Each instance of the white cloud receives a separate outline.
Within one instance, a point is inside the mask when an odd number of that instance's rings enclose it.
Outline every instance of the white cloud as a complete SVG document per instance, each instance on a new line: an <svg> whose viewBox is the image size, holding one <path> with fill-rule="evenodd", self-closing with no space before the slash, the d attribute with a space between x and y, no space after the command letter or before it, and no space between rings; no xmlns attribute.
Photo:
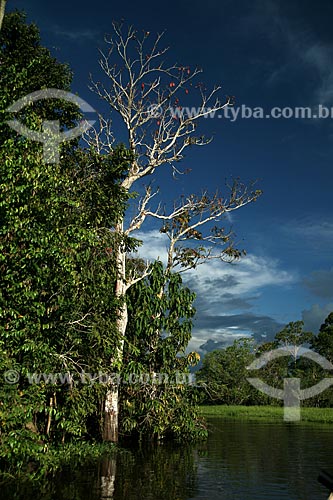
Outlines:
<svg viewBox="0 0 333 500"><path fill-rule="evenodd" d="M230 343L236 338L247 336L253 333L259 337L263 332L269 334L280 325L270 317L243 312L252 308L252 301L258 299L265 288L273 286L288 286L296 281L296 274L281 269L278 261L267 257L252 255L246 255L238 263L232 264L222 263L216 260L210 261L197 267L197 269L188 271L183 274L184 283L197 294L197 298L195 304L197 312L190 349L197 348L209 339L222 340ZM165 264L166 260L168 240L165 235L156 230L141 231L137 238L143 240L143 245L139 250L140 257L150 260L160 258Z"/></svg>
<svg viewBox="0 0 333 500"><path fill-rule="evenodd" d="M299 234L307 238L315 240L327 240L333 241L333 222L325 220L319 221L310 217L306 218L298 224L294 225L294 231Z"/></svg>
<svg viewBox="0 0 333 500"><path fill-rule="evenodd" d="M96 40L99 35L99 31L90 29L89 28L80 30L76 29L64 29L57 25L51 28L51 31L56 35L78 43L82 43L86 41L92 40Z"/></svg>
<svg viewBox="0 0 333 500"><path fill-rule="evenodd" d="M243 312L251 308L254 301L258 299L266 287L275 286L288 286L296 280L295 274L280 269L278 261L265 257L261 257L253 255L247 255L238 262L231 265L214 260L201 265L196 269L184 274L184 281L197 295L197 299L196 303L198 310L198 315L204 313L212 316L217 315L219 316L233 312Z"/></svg>
<svg viewBox="0 0 333 500"><path fill-rule="evenodd" d="M143 245L138 249L138 255L145 260L153 261L156 260L161 260L165 264L167 261L167 257L168 239L165 234L161 233L157 230L152 230L148 231L141 231L138 233L133 234L133 236L143 241Z"/></svg>
<svg viewBox="0 0 333 500"><path fill-rule="evenodd" d="M279 269L279 262L275 259L259 256L252 255L245 255L240 261L232 264L224 263L216 259L207 262L194 269L188 271L183 275L184 281L194 283L198 292L216 295L217 291L216 286L218 281L223 292L228 291L224 288L230 284L233 295L244 295L258 291L264 287L273 285L278 286L289 284L295 282L295 274ZM138 237L143 241L143 245L139 250L140 257L150 260L154 260L158 258L165 263L167 258L168 238L157 230L141 231Z"/></svg>
<svg viewBox="0 0 333 500"><path fill-rule="evenodd" d="M187 352L196 351L203 355L210 350L221 348L225 347L231 344L236 340L242 338L249 337L249 332L232 331L232 327L224 329L223 328L215 329L210 329L204 330L196 329L192 337L188 347Z"/></svg>

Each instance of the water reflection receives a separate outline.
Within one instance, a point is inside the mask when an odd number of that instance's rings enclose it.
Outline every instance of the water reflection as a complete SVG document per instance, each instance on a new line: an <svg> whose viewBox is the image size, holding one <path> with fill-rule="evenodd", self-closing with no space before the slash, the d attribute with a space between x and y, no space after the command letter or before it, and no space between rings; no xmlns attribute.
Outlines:
<svg viewBox="0 0 333 500"><path fill-rule="evenodd" d="M117 461L116 457L105 457L99 464L98 472L98 476L100 480L101 499L114 499L115 484L116 474Z"/></svg>
<svg viewBox="0 0 333 500"><path fill-rule="evenodd" d="M328 425L314 426L290 423L228 422L218 419L210 420L211 432L206 447L206 454L201 457L198 478L200 489L195 499L226 500L238 498L252 500L270 499L287 500L312 500L327 499L328 493L317 481L319 470L331 467L331 446L333 434L332 427Z"/></svg>
<svg viewBox="0 0 333 500"><path fill-rule="evenodd" d="M116 456L106 457L97 464L88 464L78 470L68 467L42 490L30 486L19 484L4 485L1 490L1 500L35 500L39 499L48 500L100 500L104 499L121 500L136 500L140 499L151 500L186 500L194 496L197 492L197 471L198 453L195 447L187 446L178 446L171 444L165 444L136 447L120 453Z"/></svg>
<svg viewBox="0 0 333 500"><path fill-rule="evenodd" d="M213 419L209 421L211 432L207 442L198 446L178 446L167 444L133 447L114 456L106 457L98 463L88 464L76 471L69 467L43 490L16 484L1 489L1 499L6 500L100 500L104 499L115 500L232 500L236 499L249 500L314 500L327 499L328 491L316 481L319 469L326 469L331 473L331 449L333 430L330 425L314 426L281 422L275 423L235 422Z"/></svg>
<svg viewBox="0 0 333 500"><path fill-rule="evenodd" d="M140 498L148 500L168 500L172 499L185 500L195 495L197 491L197 452L192 446L177 446L169 444L162 445L145 446L131 454L119 455L118 460L119 473L116 477L114 500L136 500Z"/></svg>

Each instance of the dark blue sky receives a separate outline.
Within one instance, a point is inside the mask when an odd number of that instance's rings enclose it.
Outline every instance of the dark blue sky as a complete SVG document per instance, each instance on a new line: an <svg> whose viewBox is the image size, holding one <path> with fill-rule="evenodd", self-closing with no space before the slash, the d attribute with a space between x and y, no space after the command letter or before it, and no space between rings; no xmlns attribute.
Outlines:
<svg viewBox="0 0 333 500"><path fill-rule="evenodd" d="M186 280L197 293L198 318L194 332L193 346L198 347L209 339L223 343L238 335L253 334L259 339L265 339L278 331L281 325L293 320L304 319L307 327L315 331L333 307L333 276L332 253L333 239L332 198L333 118L321 119L244 119L231 120L214 118L203 120L202 133L214 133L214 142L205 148L191 149L182 165L192 169L192 173L176 182L168 172L161 177L161 194L164 200L173 198L175 192L198 192L201 188L224 189L225 178L238 175L243 181L256 180L265 193L256 204L244 208L231 218L240 243L249 254L241 263L231 266L215 263L189 275ZM41 30L43 42L60 61L68 62L74 72L73 90L98 109L99 103L88 89L88 76L91 72L97 80L101 75L98 65L98 48L104 48L103 35L111 31L111 21L123 18L139 30L165 31L165 44L170 46L169 61L204 68L202 79L208 87L221 83L223 93L236 96L235 107L262 107L267 115L273 107L309 107L315 115L319 105L333 108L333 2L297 0L293 2L222 0L163 2L92 2L58 0L57 2L9 0L9 8L26 9L29 20L37 23ZM144 239L150 246L146 253L153 257L156 252L162 257L164 241L147 225L144 229Z"/></svg>

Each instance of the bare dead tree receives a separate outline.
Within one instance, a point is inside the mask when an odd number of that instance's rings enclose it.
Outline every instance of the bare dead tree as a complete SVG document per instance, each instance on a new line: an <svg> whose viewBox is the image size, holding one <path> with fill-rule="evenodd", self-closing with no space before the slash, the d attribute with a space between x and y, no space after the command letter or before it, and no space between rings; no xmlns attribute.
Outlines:
<svg viewBox="0 0 333 500"><path fill-rule="evenodd" d="M128 192L137 181L154 173L156 169L168 165L175 175L181 173L176 165L183 158L185 149L193 145L200 146L208 144L212 139L196 135L198 121L202 118L212 116L232 104L232 98L220 99L219 94L221 87L217 86L208 91L198 78L202 70L178 64L169 65L165 60L167 49L161 47L162 33L153 38L146 30L140 34L131 27L125 29L123 25L114 23L112 36L106 38L107 52L101 52L100 66L108 82L92 81L91 88L121 119L127 130L128 143L133 159L122 182L122 187ZM177 266L183 269L192 268L210 258L218 258L229 261L239 258L242 252L234 248L231 233L215 226L217 222L222 222L227 213L238 209L257 199L261 191L246 187L236 180L230 188L229 193L224 199L217 192L210 197L207 192L198 196L192 195L180 200L169 213L159 205L153 210L150 205L157 194L148 185L134 215L125 228L125 219L121 220L114 229L118 235L127 236L140 229L148 216L162 221L161 231L167 234L170 242L167 267L170 271ZM118 245L116 257L118 276L115 292L121 303L119 312L118 327L121 341L113 362L121 366L127 323L127 308L124 298L128 288L148 274L148 268L138 276L127 274L126 269L126 252L123 245ZM99 127L90 129L86 137L88 144L100 154L112 154L115 142L111 120L100 116ZM118 441L118 387L111 387L107 394L104 411L104 440ZM194 93L198 101L198 107L188 107Z"/></svg>

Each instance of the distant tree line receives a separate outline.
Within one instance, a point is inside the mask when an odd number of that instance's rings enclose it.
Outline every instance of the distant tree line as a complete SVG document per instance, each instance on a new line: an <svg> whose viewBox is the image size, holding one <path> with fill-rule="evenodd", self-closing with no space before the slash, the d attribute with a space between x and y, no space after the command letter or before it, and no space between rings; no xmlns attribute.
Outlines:
<svg viewBox="0 0 333 500"><path fill-rule="evenodd" d="M275 335L274 341L258 344L252 339L245 338L237 340L229 347L212 351L204 357L202 367L196 374L197 385L201 386L200 392L203 402L211 404L244 405L282 405L282 401L272 398L257 390L247 381L247 377L258 377L270 386L283 389L283 379L292 377L301 379L301 389L311 387L326 377L332 377L332 373L324 369L316 362L301 355L300 347L306 347L319 354L332 363L333 359L333 313L330 313L321 326L318 335L304 331L304 325L302 321L291 322ZM257 358L263 354L284 346L294 346L295 350L292 355L273 359L259 370L250 371L246 368ZM333 387L330 387L318 395L302 401L302 405L314 407L331 407L333 403Z"/></svg>

